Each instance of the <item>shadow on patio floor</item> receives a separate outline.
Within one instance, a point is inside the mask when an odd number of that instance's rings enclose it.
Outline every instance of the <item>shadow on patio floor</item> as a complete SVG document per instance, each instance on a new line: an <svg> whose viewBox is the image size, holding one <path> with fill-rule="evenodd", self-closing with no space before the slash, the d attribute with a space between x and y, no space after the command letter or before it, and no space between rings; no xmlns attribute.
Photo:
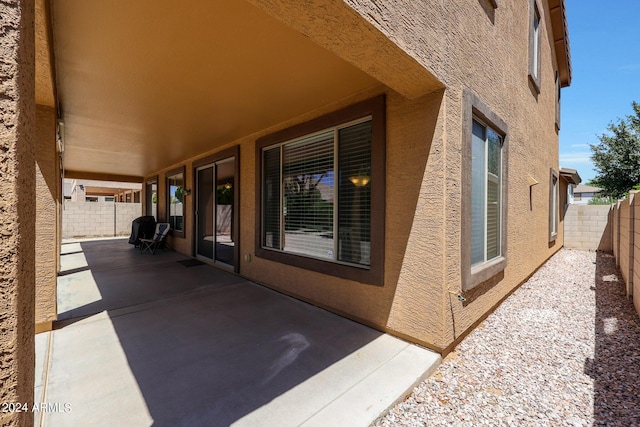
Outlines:
<svg viewBox="0 0 640 427"><path fill-rule="evenodd" d="M60 292L63 322L50 336L50 359L45 389L47 402L70 403L72 412L44 414L44 425L153 425L157 426L236 425L295 425L333 418L343 420L350 425L366 425L436 366L438 355L315 307L280 294L208 265L187 268L177 262L186 258L169 251L152 257L140 254L124 241L109 241L80 243L88 269L62 277L83 275L63 284ZM373 402L356 402L364 398ZM358 413L358 404L365 408Z"/></svg>

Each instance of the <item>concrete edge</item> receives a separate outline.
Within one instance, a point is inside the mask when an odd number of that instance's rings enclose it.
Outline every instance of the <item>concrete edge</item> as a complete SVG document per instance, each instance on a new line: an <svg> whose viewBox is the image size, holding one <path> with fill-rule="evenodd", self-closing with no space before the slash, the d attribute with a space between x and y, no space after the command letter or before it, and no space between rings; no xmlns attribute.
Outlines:
<svg viewBox="0 0 640 427"><path fill-rule="evenodd" d="M392 407L404 400L412 393L413 389L434 372L441 363L442 359L440 355L430 350L408 343L405 348L333 401L327 405L302 424L306 426L347 425L355 426L359 425L368 426L385 416ZM407 368L412 362L419 366L419 373L412 372ZM388 400L389 393L397 397ZM387 383L381 382L380 378L388 380ZM405 383L407 377L413 378ZM396 382L395 386L388 381Z"/></svg>

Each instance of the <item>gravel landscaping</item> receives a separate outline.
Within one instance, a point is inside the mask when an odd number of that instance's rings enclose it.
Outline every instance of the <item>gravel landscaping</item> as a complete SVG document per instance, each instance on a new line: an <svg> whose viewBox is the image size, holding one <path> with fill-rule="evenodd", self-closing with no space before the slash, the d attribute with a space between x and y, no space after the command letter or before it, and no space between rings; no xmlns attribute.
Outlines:
<svg viewBox="0 0 640 427"><path fill-rule="evenodd" d="M640 355L640 321L631 301L625 297L625 287L611 255L563 249L548 261L535 275L510 297L451 353L432 376L415 388L411 396L393 408L374 425L381 426L409 425L414 426L454 425L465 426L489 425L580 426L592 425L623 426L640 425L640 387L638 383Z"/></svg>

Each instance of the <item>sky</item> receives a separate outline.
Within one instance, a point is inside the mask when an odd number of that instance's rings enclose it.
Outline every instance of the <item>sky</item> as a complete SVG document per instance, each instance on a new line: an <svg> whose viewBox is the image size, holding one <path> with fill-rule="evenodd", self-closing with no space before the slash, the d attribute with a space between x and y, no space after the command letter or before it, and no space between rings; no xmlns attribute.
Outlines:
<svg viewBox="0 0 640 427"><path fill-rule="evenodd" d="M560 167L576 168L584 184L594 177L596 172L590 159L591 151L589 145L598 143L598 136L606 132L609 124L632 114L631 101L640 102L640 0L566 0L567 15L572 65L572 83L561 91Z"/></svg>

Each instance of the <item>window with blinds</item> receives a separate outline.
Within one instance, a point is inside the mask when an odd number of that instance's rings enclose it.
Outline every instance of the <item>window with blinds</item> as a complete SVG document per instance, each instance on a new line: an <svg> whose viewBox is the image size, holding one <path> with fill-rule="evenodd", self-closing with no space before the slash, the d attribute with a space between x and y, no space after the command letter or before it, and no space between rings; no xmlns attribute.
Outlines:
<svg viewBox="0 0 640 427"><path fill-rule="evenodd" d="M474 119L472 124L471 201L471 266L477 265L501 256L502 238L502 215L502 151L503 141L501 136L491 128Z"/></svg>
<svg viewBox="0 0 640 427"><path fill-rule="evenodd" d="M362 119L262 149L262 247L314 258L367 267L370 263L371 229L371 158L372 128L371 117Z"/></svg>

